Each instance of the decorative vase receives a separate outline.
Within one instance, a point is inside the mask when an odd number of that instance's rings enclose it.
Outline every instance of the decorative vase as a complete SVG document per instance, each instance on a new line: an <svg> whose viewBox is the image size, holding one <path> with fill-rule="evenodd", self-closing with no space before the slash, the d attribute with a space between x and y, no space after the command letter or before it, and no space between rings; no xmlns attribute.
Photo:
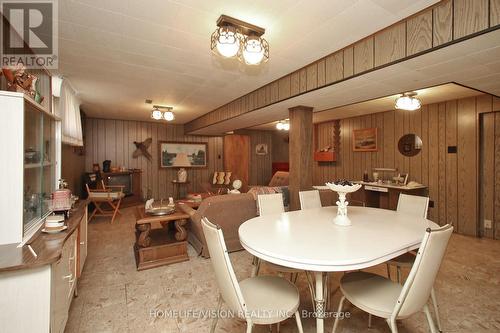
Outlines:
<svg viewBox="0 0 500 333"><path fill-rule="evenodd" d="M185 168L180 168L177 173L178 181L179 182L183 183L187 181L187 172Z"/></svg>
<svg viewBox="0 0 500 333"><path fill-rule="evenodd" d="M337 192L339 199L336 203L338 208L337 211L337 215L334 220L334 224L341 226L349 226L352 224L350 220L347 215L347 207L349 203L346 200L346 194L354 192L361 188L362 184L343 185L331 183L326 183L326 185L333 191Z"/></svg>

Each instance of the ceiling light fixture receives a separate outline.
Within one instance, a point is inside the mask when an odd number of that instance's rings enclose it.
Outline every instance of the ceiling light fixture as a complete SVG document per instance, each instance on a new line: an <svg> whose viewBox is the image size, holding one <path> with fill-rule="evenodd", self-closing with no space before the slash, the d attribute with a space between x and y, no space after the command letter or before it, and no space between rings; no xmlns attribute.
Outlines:
<svg viewBox="0 0 500 333"><path fill-rule="evenodd" d="M163 119L167 121L171 121L175 119L175 115L172 111L173 107L169 107L163 106L154 105L152 110L151 113L151 118L157 120L161 120ZM163 112L159 109L165 109L167 110Z"/></svg>
<svg viewBox="0 0 500 333"><path fill-rule="evenodd" d="M154 108L153 109L151 113L151 118L157 120L163 119L162 118L163 116L161 111L157 108L156 107Z"/></svg>
<svg viewBox="0 0 500 333"><path fill-rule="evenodd" d="M163 115L165 120L168 121L173 121L175 118L175 116L173 112L169 110L170 111L165 111Z"/></svg>
<svg viewBox="0 0 500 333"><path fill-rule="evenodd" d="M408 93L403 93L401 96L396 99L395 108L398 109L404 110L413 111L417 110L421 108L421 101L416 97L418 93L412 92L406 92Z"/></svg>
<svg viewBox="0 0 500 333"><path fill-rule="evenodd" d="M211 50L215 53L223 56L227 58L233 58L237 56L239 60L249 65L257 65L267 61L269 58L269 43L261 36L265 33L265 29L225 15L221 15L217 22L217 28L211 37Z"/></svg>
<svg viewBox="0 0 500 333"><path fill-rule="evenodd" d="M289 131L288 130L290 129L290 125L288 121L289 120L282 120L284 121L279 121L276 125L276 129L281 130Z"/></svg>

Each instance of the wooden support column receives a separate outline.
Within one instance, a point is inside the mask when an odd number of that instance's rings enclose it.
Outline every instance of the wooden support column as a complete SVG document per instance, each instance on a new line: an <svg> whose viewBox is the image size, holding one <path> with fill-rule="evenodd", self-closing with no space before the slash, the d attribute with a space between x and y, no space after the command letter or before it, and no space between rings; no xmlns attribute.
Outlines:
<svg viewBox="0 0 500 333"><path fill-rule="evenodd" d="M313 152L313 124L312 120L313 112L313 108L305 106L297 106L289 109L290 128L289 133L289 154L290 170L289 181L290 203L290 210L296 210L300 209L299 195L299 191L312 189Z"/></svg>

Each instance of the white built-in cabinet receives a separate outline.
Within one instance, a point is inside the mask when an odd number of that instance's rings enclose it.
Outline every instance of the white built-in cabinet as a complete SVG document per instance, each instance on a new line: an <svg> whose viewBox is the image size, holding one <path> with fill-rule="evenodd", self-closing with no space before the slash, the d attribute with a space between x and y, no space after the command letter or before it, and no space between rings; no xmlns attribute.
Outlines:
<svg viewBox="0 0 500 333"><path fill-rule="evenodd" d="M2 161L0 165L0 175L2 175L2 186L0 190L0 210L2 214L0 221L0 246L19 249L14 255L20 257L33 255L27 245L36 237L36 232L42 227L44 219L50 213L48 203L51 193L55 190L57 181L60 177L61 139L61 122L50 110L51 103L39 104L23 93L0 90L0 136ZM0 332L32 332L39 333L64 332L70 306L77 287L78 278L81 274L87 254L87 208L84 203L79 209L85 210L77 228L73 228L64 242L60 259L55 263L28 266L24 268L3 269L0 273ZM50 100L50 88L45 94L46 100ZM49 240L45 249L52 251Z"/></svg>
<svg viewBox="0 0 500 333"><path fill-rule="evenodd" d="M0 141L2 145L1 154L4 160L0 164L0 173L2 177L0 208L2 215L0 222L0 245L26 242L39 230L45 217L50 214L49 199L60 177L61 121L44 106L36 102L27 95L20 92L0 91Z"/></svg>
<svg viewBox="0 0 500 333"><path fill-rule="evenodd" d="M0 273L0 321L1 325L0 332L20 332L59 333L64 332L68 318L70 306L76 291L78 280L84 266L87 250L87 216L86 211L82 217L78 228L74 230L64 243L61 254L61 258L56 262L51 264L33 268ZM29 320L26 319L29 313Z"/></svg>

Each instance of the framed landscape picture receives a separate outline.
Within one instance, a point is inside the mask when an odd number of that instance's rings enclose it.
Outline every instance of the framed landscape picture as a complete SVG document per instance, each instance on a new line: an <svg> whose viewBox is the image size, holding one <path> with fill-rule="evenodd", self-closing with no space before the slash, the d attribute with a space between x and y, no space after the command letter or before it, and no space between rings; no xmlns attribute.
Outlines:
<svg viewBox="0 0 500 333"><path fill-rule="evenodd" d="M369 128L363 129L353 130L353 151L358 152L365 152L376 151L378 150L377 133L377 128Z"/></svg>
<svg viewBox="0 0 500 333"><path fill-rule="evenodd" d="M160 141L159 144L160 168L198 167L199 168L207 167L207 142L176 142Z"/></svg>

